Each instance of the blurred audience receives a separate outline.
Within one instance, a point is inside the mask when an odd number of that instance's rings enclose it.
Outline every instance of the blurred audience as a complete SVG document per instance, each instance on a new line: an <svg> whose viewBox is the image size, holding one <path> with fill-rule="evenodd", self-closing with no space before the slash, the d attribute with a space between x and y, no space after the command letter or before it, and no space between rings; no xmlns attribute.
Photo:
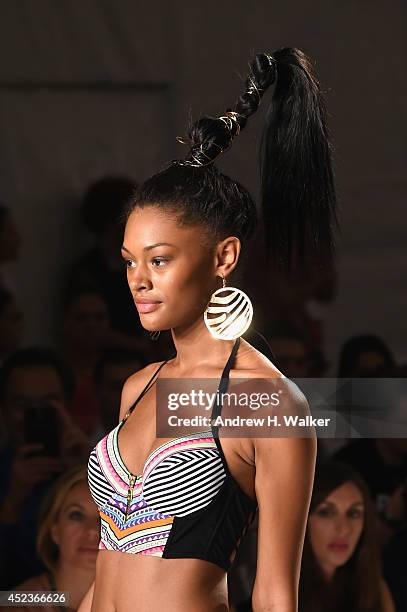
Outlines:
<svg viewBox="0 0 407 612"><path fill-rule="evenodd" d="M36 544L38 556L43 562L46 569L43 573L28 579L17 586L15 590L40 591L52 591L69 593L67 605L55 605L12 607L23 612L56 612L62 608L68 612L77 610L82 599L94 580L99 539L100 521L98 510L89 492L87 480L87 472L85 466L77 466L67 471L58 478L44 500L42 505Z"/></svg>
<svg viewBox="0 0 407 612"><path fill-rule="evenodd" d="M395 360L389 348L383 340L374 334L364 334L349 338L343 345L340 352L337 377L338 381L336 398L339 415L344 418L341 427L337 427L337 438L319 438L318 443L319 456L322 460L326 460L345 447L356 444L354 451L348 451L352 454L362 454L365 447L370 447L371 443L366 440L356 443L349 440L351 433L352 415L351 411L355 408L354 403L360 404L358 410L364 406L368 408L374 399L376 391L369 382L364 388L361 383L352 386L346 385L346 379L385 378L399 376ZM344 454L349 453L344 448Z"/></svg>
<svg viewBox="0 0 407 612"><path fill-rule="evenodd" d="M65 469L87 460L90 448L87 438L73 422L69 414L68 408L73 392L73 381L71 373L59 356L49 349L31 347L14 353L3 365L0 371L0 388L2 443L0 452L0 573L3 589L10 588L23 579L41 569L42 565L35 552L35 540L39 506L45 494L57 476Z"/></svg>
<svg viewBox="0 0 407 612"><path fill-rule="evenodd" d="M16 225L13 214L9 208L3 204L0 204L0 287L9 288L8 285L3 276L2 265L14 261L19 258L22 239L21 235Z"/></svg>
<svg viewBox="0 0 407 612"><path fill-rule="evenodd" d="M94 429L96 423L99 419L99 408L93 374L95 367L102 354L106 344L109 340L110 323L107 303L101 293L90 289L79 289L68 296L64 308L62 330L62 338L61 353L73 371L75 379L73 396L70 408L72 417L82 430L88 434Z"/></svg>
<svg viewBox="0 0 407 612"><path fill-rule="evenodd" d="M239 284L248 294L255 305L254 327L265 336L274 351L273 337L279 326L283 324L295 332L305 345L309 359L307 376L320 377L324 375L329 365L325 357L324 319L327 306L336 296L336 276L335 263L332 261L316 266L310 262L304 266L294 264L290 274L276 265L267 267L247 265L243 262L242 278ZM260 228L257 237L250 246L250 261L265 261L264 243Z"/></svg>
<svg viewBox="0 0 407 612"><path fill-rule="evenodd" d="M92 286L103 295L108 308L109 316L113 329L120 331L131 337L142 337L146 335L135 313L135 308L127 282L125 268L121 254L124 224L124 218L127 205L136 187L135 181L131 178L120 176L106 176L92 183L88 188L83 198L81 210L83 223L86 228L94 237L94 246L76 260L67 273L66 286L67 293L78 288Z"/></svg>
<svg viewBox="0 0 407 612"><path fill-rule="evenodd" d="M125 380L147 364L137 353L126 351L116 351L105 352L94 368L94 382L100 410L98 420L90 438L92 446L96 443L118 424L119 417L119 413L121 397L121 393Z"/></svg>
<svg viewBox="0 0 407 612"><path fill-rule="evenodd" d="M407 574L407 526L402 531L398 532L390 541L384 550L383 559L383 563L384 575L392 594L395 604L397 612L405 612L407 609L407 582L406 578Z"/></svg>
<svg viewBox="0 0 407 612"><path fill-rule="evenodd" d="M299 598L299 612L381 612L392 612L396 609L388 587L383 578L373 510L367 488L361 477L348 466L337 462L329 462L321 466L316 472L304 544L300 581Z"/></svg>
<svg viewBox="0 0 407 612"><path fill-rule="evenodd" d="M270 340L275 357L275 364L280 371L286 376L291 379L309 377L311 370L311 357L303 338L296 330L286 323L282 322L274 325L270 332Z"/></svg>
<svg viewBox="0 0 407 612"><path fill-rule="evenodd" d="M0 366L5 359L20 347L22 341L23 331L23 314L16 302L12 294L4 288L0 287Z"/></svg>
<svg viewBox="0 0 407 612"><path fill-rule="evenodd" d="M145 356L150 354L150 341L146 338L140 340L127 337L124 333L111 329L107 304L103 295L98 290L83 287L74 291L67 297L64 307L61 341L61 352L65 360L73 370L75 377L74 394L71 406L71 413L74 420L86 434L91 434L100 420L100 406L94 378L95 367L106 350L113 350L132 351L140 356L138 360L145 360ZM138 319L138 314L134 308L134 317Z"/></svg>
<svg viewBox="0 0 407 612"><path fill-rule="evenodd" d="M343 346L340 353L338 372L338 378L357 378L392 377L396 375L396 365L395 360L390 350L384 341L376 335L370 334L363 334L357 336L351 337Z"/></svg>
<svg viewBox="0 0 407 612"><path fill-rule="evenodd" d="M381 546L385 545L393 535L405 525L406 517L407 440L403 438L367 438L358 440L349 444L335 454L335 458L350 465L361 474L367 484L379 520L378 525Z"/></svg>

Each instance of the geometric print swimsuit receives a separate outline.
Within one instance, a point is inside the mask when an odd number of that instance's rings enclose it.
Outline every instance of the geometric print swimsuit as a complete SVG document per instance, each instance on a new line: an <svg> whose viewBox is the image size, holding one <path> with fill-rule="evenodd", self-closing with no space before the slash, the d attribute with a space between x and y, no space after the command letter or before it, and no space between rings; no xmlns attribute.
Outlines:
<svg viewBox="0 0 407 612"><path fill-rule="evenodd" d="M216 429L213 425L205 431L188 434L163 443L148 456L140 475L134 475L128 470L121 457L118 445L118 433L137 404L155 381L159 372L168 360L161 364L121 422L101 440L91 452L88 463L88 481L92 496L99 509L101 524L99 548L134 554L158 556L164 558L197 558L212 562L227 571L241 539L255 516L257 502L243 492L229 471ZM231 368L241 341L238 337L223 371L211 416L214 420L221 412L221 405L216 401L219 395L226 392Z"/></svg>

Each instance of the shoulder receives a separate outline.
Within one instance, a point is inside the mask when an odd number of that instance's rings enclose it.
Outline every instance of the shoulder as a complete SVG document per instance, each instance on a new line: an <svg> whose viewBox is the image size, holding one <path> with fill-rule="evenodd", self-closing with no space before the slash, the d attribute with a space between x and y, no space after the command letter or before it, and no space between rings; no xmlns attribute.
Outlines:
<svg viewBox="0 0 407 612"><path fill-rule="evenodd" d="M309 458L309 465L313 465L316 452L316 433L314 427L299 420L311 416L308 400L297 384L288 378L264 355L244 340L239 351L239 360L231 378L231 390L249 395L258 400L264 393L264 402L267 403L266 396L274 400L267 407L267 415L271 420L271 429L261 430L261 436L252 438L252 443L258 460L264 460L267 464L271 461L277 461L282 454L300 458L305 456ZM279 430L275 429L273 423L277 423ZM259 416L261 412L259 408L255 416Z"/></svg>
<svg viewBox="0 0 407 612"><path fill-rule="evenodd" d="M239 357L236 369L232 370L232 374L231 379L238 379L235 383L239 390L244 388L248 391L267 392L278 391L280 395L280 408L290 408L294 410L298 409L301 413L308 414L309 406L308 402L304 394L296 384L284 375L266 356L251 345L247 341L243 340L239 351Z"/></svg>
<svg viewBox="0 0 407 612"><path fill-rule="evenodd" d="M161 361L149 364L140 370L139 370L127 378L122 388L121 398L120 413L119 418L122 419L128 409L142 391L150 379L163 362Z"/></svg>
<svg viewBox="0 0 407 612"><path fill-rule="evenodd" d="M382 577L380 584L381 599L383 608L383 612L395 612L395 608L392 596L385 580Z"/></svg>

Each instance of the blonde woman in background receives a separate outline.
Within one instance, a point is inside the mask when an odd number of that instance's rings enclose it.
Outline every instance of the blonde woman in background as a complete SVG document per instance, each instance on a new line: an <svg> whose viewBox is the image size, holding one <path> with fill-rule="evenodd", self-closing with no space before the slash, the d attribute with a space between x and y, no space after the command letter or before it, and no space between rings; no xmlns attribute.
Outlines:
<svg viewBox="0 0 407 612"><path fill-rule="evenodd" d="M65 606L58 604L53 605L13 607L12 611L31 612L55 612L59 610L77 610L80 602L94 580L99 538L99 516L97 508L89 492L85 467L77 466L64 473L56 482L44 501L37 538L37 552L47 568L46 572L25 581L16 587L15 591L62 591L70 593Z"/></svg>

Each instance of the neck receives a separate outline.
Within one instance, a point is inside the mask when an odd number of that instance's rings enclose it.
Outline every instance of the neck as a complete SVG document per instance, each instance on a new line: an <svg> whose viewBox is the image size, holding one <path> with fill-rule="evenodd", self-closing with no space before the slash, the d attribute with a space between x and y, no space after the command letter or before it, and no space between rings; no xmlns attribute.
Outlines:
<svg viewBox="0 0 407 612"><path fill-rule="evenodd" d="M171 330L173 340L177 353L173 363L181 373L189 371L193 368L200 367L207 365L215 366L219 363L224 363L231 353L235 340L222 340L214 338L207 329L203 320L194 323L186 328L175 328Z"/></svg>
<svg viewBox="0 0 407 612"><path fill-rule="evenodd" d="M61 562L54 573L54 577L57 590L69 592L69 609L77 610L86 593L89 589L95 577L95 569L77 567L67 563Z"/></svg>
<svg viewBox="0 0 407 612"><path fill-rule="evenodd" d="M335 572L335 566L331 564L324 564L326 565L321 565L321 569L326 582L329 583L331 582L334 576Z"/></svg>

